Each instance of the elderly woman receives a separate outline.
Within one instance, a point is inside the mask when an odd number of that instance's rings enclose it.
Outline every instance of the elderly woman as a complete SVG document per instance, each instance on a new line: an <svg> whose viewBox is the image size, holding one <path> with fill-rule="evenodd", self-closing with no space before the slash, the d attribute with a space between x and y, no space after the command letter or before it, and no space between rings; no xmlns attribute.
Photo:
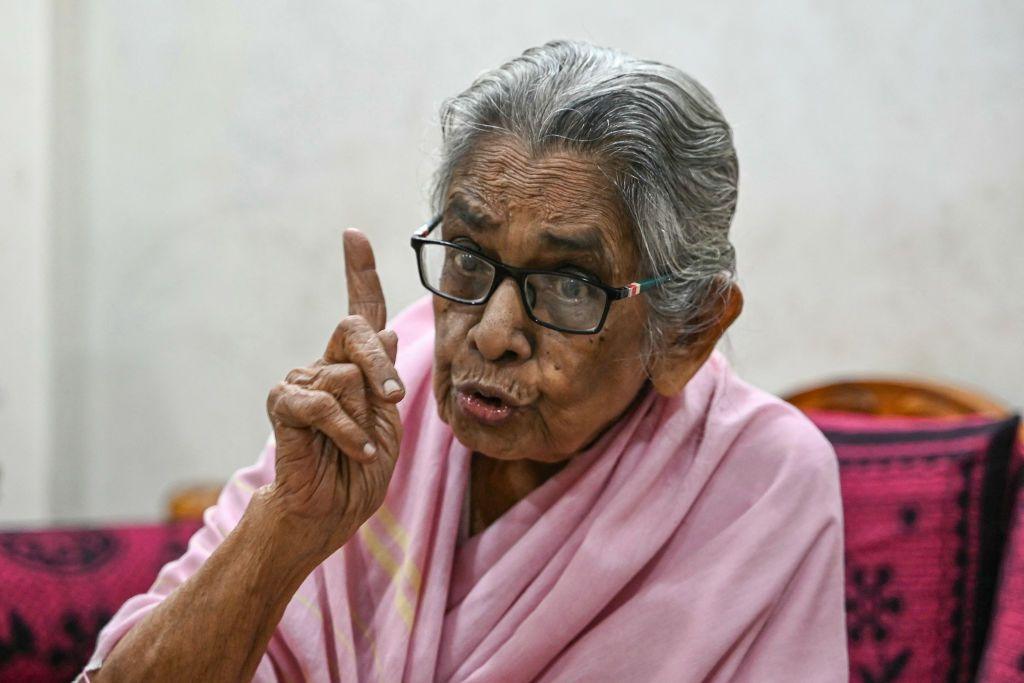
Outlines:
<svg viewBox="0 0 1024 683"><path fill-rule="evenodd" d="M234 475L180 559L165 566L148 593L130 599L103 631L88 671L93 680L556 681L845 681L841 511L836 462L827 441L796 410L739 379L713 347L742 309L728 232L737 197L737 163L729 128L708 92L677 69L586 44L554 41L483 75L442 108L443 155L433 199L436 216L411 238L421 281L432 294L386 323L385 305L368 240L356 230L344 233L350 315L336 327L320 360L292 371L268 396L273 435L257 464Z"/></svg>

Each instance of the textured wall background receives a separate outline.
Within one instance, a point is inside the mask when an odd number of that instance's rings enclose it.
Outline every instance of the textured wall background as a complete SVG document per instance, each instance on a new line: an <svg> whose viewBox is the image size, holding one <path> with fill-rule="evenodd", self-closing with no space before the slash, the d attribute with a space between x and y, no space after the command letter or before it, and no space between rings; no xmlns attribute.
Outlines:
<svg viewBox="0 0 1024 683"><path fill-rule="evenodd" d="M48 324L50 299L48 211L49 207L48 118L49 55L50 21L44 3L0 3L0 435L0 523L7 519L45 519L49 514L50 455L52 431L50 417L50 363L52 356Z"/></svg>
<svg viewBox="0 0 1024 683"><path fill-rule="evenodd" d="M725 347L743 377L776 393L832 375L863 372L911 373L974 385L1015 406L1024 405L1024 191L1024 5L992 1L930 3L926 12L907 3L699 2L640 1L599 8L582 0L475 4L446 0L433 3L35 3L45 20L21 26L0 20L0 38L27 30L51 45L49 129L24 113L13 128L33 140L51 140L44 165L53 193L36 200L18 192L2 195L4 222L20 211L51 216L34 228L14 226L26 241L45 231L48 275L37 293L0 299L5 320L11 309L47 312L45 359L47 423L25 432L40 445L31 454L4 453L0 521L157 516L172 484L193 479L220 480L253 460L268 431L263 405L268 388L290 369L315 358L345 306L339 231L357 225L372 236L392 313L420 295L407 236L425 217L438 105L481 71L552 37L584 38L678 65L709 86L734 127L743 176L734 233L747 308ZM44 504L17 502L18 477L28 477L48 496ZM18 88L33 90L38 68L18 62ZM3 374L0 392L9 397L23 377ZM14 421L16 404L4 402L0 419ZM32 335L19 337L22 349L41 348ZM0 157L20 144L7 133Z"/></svg>

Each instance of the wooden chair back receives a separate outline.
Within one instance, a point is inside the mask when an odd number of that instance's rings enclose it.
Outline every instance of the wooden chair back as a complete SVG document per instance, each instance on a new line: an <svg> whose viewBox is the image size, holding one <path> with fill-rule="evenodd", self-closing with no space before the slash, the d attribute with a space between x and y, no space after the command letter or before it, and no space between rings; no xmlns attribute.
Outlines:
<svg viewBox="0 0 1024 683"><path fill-rule="evenodd" d="M168 517L169 521L201 520L205 509L215 504L222 488L220 484L204 484L177 488L171 492L168 508Z"/></svg>
<svg viewBox="0 0 1024 683"><path fill-rule="evenodd" d="M981 414L993 417L1006 417L1010 411L997 401L980 393L958 387L923 380L887 378L868 378L864 379L845 379L810 387L785 395L783 399L803 410L830 410L894 416L935 417L950 417L969 414Z"/></svg>

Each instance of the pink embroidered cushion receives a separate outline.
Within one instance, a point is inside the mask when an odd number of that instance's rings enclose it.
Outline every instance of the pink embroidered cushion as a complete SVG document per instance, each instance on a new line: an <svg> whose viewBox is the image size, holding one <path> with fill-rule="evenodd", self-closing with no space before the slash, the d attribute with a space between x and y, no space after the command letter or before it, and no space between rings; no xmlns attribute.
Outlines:
<svg viewBox="0 0 1024 683"><path fill-rule="evenodd" d="M894 418L845 413L815 412L808 414L831 442L839 459L845 521L847 624L851 681L972 681L986 637L1004 535L1002 522L1006 517L1006 475L1018 418L999 420L973 416L953 419Z"/></svg>
<svg viewBox="0 0 1024 683"><path fill-rule="evenodd" d="M994 616L986 646L981 673L978 680L987 683L1007 683L1024 681L1024 441L1018 440L1011 474L1012 490L1015 494L1015 506L999 579Z"/></svg>
<svg viewBox="0 0 1024 683"><path fill-rule="evenodd" d="M0 681L69 681L81 670L95 645L97 634L128 597L148 590L162 565L182 555L192 533L199 527L199 521L173 524L99 529L67 529L0 533Z"/></svg>

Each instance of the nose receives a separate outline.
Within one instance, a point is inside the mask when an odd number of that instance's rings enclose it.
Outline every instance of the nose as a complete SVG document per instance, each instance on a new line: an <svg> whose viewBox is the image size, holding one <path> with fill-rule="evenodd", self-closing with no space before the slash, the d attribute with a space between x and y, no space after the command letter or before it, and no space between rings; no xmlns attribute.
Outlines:
<svg viewBox="0 0 1024 683"><path fill-rule="evenodd" d="M476 350L487 360L493 362L521 362L532 356L532 345L525 332L525 327L532 324L525 312L516 283L506 278L498 287L485 305L481 318L469 331L467 337L470 347Z"/></svg>

